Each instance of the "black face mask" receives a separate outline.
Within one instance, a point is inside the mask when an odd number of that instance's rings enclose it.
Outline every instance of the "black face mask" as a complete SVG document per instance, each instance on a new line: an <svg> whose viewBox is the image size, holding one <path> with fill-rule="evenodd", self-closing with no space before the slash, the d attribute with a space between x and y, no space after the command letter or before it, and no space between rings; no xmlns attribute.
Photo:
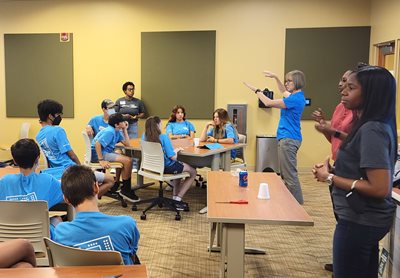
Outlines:
<svg viewBox="0 0 400 278"><path fill-rule="evenodd" d="M61 115L57 115L59 116L54 117L53 121L53 125L56 125L57 126L61 123L62 119Z"/></svg>

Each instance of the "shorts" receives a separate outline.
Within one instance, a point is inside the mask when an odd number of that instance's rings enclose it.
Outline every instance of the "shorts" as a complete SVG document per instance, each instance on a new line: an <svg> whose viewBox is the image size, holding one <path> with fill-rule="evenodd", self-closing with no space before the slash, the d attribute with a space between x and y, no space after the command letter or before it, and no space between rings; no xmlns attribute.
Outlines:
<svg viewBox="0 0 400 278"><path fill-rule="evenodd" d="M164 173L167 174L175 174L182 173L183 171L184 166L182 162L178 161L174 161L172 165L164 167Z"/></svg>
<svg viewBox="0 0 400 278"><path fill-rule="evenodd" d="M114 152L112 153L107 153L103 154L103 159L107 161L114 162L116 161L117 156L119 156L122 154L118 154ZM92 150L91 163L99 163L98 157L96 152L93 148Z"/></svg>
<svg viewBox="0 0 400 278"><path fill-rule="evenodd" d="M102 184L104 182L105 174L103 172L95 171L94 172L96 180L99 184Z"/></svg>

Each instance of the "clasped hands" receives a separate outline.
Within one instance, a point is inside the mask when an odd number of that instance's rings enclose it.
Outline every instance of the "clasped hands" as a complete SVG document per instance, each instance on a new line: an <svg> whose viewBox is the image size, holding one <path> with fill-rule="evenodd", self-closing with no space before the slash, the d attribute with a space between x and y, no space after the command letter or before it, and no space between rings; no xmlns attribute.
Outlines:
<svg viewBox="0 0 400 278"><path fill-rule="evenodd" d="M329 156L325 161L324 163L315 164L312 169L312 173L313 173L315 179L320 182L325 182L329 175L332 171L333 169L329 162L330 160Z"/></svg>

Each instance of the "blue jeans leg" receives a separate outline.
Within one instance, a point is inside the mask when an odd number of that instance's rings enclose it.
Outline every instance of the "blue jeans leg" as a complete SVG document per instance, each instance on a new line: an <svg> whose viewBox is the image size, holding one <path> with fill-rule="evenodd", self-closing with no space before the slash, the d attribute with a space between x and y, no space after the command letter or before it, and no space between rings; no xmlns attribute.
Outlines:
<svg viewBox="0 0 400 278"><path fill-rule="evenodd" d="M131 124L130 124L127 131L129 136L129 138L138 138L138 123L136 122ZM138 167L138 160L137 158L133 158L132 161L133 161L132 165L132 169L137 169Z"/></svg>
<svg viewBox="0 0 400 278"><path fill-rule="evenodd" d="M348 278L352 277L363 278L377 278L378 274L379 246L378 247L379 242L386 234L389 231L390 227L376 227L357 224L349 221L339 219L334 233L333 246L333 256L334 278Z"/></svg>

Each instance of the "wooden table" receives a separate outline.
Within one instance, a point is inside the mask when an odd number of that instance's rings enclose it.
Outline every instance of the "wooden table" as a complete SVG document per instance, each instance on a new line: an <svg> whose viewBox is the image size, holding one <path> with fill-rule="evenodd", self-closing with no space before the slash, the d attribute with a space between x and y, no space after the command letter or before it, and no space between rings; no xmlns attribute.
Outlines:
<svg viewBox="0 0 400 278"><path fill-rule="evenodd" d="M208 172L208 187L207 185L208 212L207 217L210 222L222 223L222 235L220 273L220 277L244 277L245 230L245 224L252 224L285 225L313 226L313 222L311 218L304 209L294 198L283 183L280 177L273 173L263 173L249 172L248 177L248 187L240 187L238 177L233 175L229 172ZM259 186L263 182L269 183L270 200L261 200L257 198ZM249 203L244 205L224 203L216 203L226 201L242 199L248 200Z"/></svg>
<svg viewBox="0 0 400 278"><path fill-rule="evenodd" d="M0 178L1 178L6 175L9 174L16 174L20 173L20 171L19 167L3 167L5 168L0 168Z"/></svg>
<svg viewBox="0 0 400 278"><path fill-rule="evenodd" d="M230 171L231 167L231 150L245 147L247 145L243 143L229 144L221 144L223 148L212 150L195 147L192 139L175 139L171 141L175 149L177 147L181 147L184 149L178 153L178 160L186 163L194 167L211 167L211 171L216 171L220 170L220 165L222 160L222 169L225 171ZM130 139L130 147L124 147L128 150L139 151L141 150L140 145L141 138ZM132 188L137 189L142 188L148 186L143 184L143 177L139 175L137 177L137 185ZM202 209L201 208L200 213L207 213L207 207L206 207ZM203 146L207 142L200 142L199 146Z"/></svg>
<svg viewBox="0 0 400 278"><path fill-rule="evenodd" d="M133 277L138 278L143 278L148 277L146 267L145 265L118 265L114 266L85 266L63 267L46 267L30 268L0 269L0 277L15 278L13 277L42 278L48 278L52 277L63 278L72 278L81 277L90 278L113 277L119 274L122 274L121 278Z"/></svg>
<svg viewBox="0 0 400 278"><path fill-rule="evenodd" d="M212 150L206 149L202 149L194 146L193 140L189 139L174 139L176 140L171 140L174 147L181 147L184 149L178 153L178 160L188 163L194 167L211 167L211 170L216 171L220 169L221 155L223 163L222 167L224 171L230 171L231 163L230 154L231 150L245 147L247 145L243 143L229 144L221 144L223 148ZM140 151L140 143L141 139L135 138L130 140L130 147L124 147L128 150ZM199 146L203 146L207 142L201 142Z"/></svg>

